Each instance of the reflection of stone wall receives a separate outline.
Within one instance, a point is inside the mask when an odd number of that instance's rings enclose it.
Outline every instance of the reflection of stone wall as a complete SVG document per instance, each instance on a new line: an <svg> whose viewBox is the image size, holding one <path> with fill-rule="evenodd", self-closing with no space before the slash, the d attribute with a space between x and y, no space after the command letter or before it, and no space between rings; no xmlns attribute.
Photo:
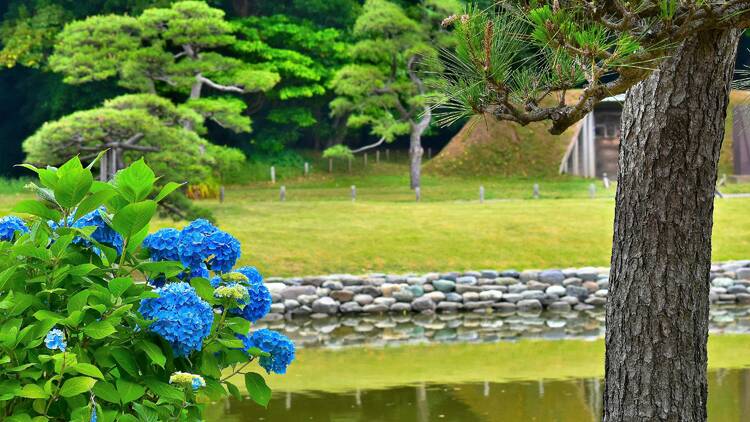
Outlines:
<svg viewBox="0 0 750 422"><path fill-rule="evenodd" d="M312 316L400 313L418 312L423 314L466 312L485 313L540 312L544 310L566 312L571 310L584 311L602 307L606 302L608 294L608 268L583 268L558 270L496 271L490 270L455 273L433 273L418 275L371 274L366 276L338 275L267 280L267 285L272 294L273 302L269 321L283 317ZM750 304L750 260L712 266L711 302L721 304Z"/></svg>

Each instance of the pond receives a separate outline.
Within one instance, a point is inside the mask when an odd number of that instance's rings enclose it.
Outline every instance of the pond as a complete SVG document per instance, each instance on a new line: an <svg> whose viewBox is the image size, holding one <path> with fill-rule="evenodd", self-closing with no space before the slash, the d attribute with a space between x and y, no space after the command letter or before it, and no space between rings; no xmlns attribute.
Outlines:
<svg viewBox="0 0 750 422"><path fill-rule="evenodd" d="M269 323L271 327L287 333L301 346L297 358L285 376L268 376L274 395L266 411L248 400L213 403L206 412L209 421L451 421L595 421L601 409L600 399L603 386L603 314L595 312L577 312L566 314L509 315L395 316L352 318L299 319ZM750 354L737 352L750 350L750 312L742 308L713 309L709 350L709 408L711 421L731 421L750 420L750 368Z"/></svg>

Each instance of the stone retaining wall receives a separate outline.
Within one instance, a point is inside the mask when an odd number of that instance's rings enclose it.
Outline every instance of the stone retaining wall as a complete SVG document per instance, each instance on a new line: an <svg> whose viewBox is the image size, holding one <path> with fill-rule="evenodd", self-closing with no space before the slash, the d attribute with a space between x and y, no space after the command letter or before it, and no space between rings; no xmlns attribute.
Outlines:
<svg viewBox="0 0 750 422"><path fill-rule="evenodd" d="M581 268L518 271L512 270L501 271L489 270L415 275L373 274L363 276L343 275L314 276L299 278L270 278L265 281L273 297L272 311L265 319L272 320L285 316L320 316L342 314L375 314L416 312L427 313L438 312L442 313L466 311L473 312L539 312L545 309L553 311L586 310L604 306L608 296L608 268L585 267ZM710 299L712 304L750 304L750 261L735 261L712 265Z"/></svg>

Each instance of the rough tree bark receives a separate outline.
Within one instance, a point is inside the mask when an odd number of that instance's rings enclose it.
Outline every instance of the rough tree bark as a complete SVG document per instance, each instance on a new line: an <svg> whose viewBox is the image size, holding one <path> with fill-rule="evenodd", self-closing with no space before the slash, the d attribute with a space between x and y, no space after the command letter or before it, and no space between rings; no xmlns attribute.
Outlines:
<svg viewBox="0 0 750 422"><path fill-rule="evenodd" d="M670 421L689 422L706 420L709 282L713 204L718 160L724 133L726 111L740 30L701 32L687 40L672 53L649 78L628 91L623 113L621 152L607 316L604 418L605 422L628 421Z"/></svg>
<svg viewBox="0 0 750 422"><path fill-rule="evenodd" d="M411 190L421 186L421 164L424 151L421 144L421 137L430 125L432 115L430 106L423 106L422 114L418 122L414 122L410 115L410 146L409 150L410 164L410 184ZM424 95L426 91L424 83L418 76L414 66L420 61L420 56L411 56L407 62L407 71L412 82L417 88L419 95Z"/></svg>

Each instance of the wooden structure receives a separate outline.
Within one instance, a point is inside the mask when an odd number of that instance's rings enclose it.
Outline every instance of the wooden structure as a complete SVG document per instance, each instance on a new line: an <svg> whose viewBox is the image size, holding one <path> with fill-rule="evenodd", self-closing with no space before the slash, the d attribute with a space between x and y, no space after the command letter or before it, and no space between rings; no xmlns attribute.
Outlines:
<svg viewBox="0 0 750 422"><path fill-rule="evenodd" d="M620 119L622 111L622 102L625 96L616 96L604 100L578 124L578 127L568 147L560 165L560 173L576 175L586 177L599 177L606 174L613 178L617 178L618 170L618 162L620 138Z"/></svg>

